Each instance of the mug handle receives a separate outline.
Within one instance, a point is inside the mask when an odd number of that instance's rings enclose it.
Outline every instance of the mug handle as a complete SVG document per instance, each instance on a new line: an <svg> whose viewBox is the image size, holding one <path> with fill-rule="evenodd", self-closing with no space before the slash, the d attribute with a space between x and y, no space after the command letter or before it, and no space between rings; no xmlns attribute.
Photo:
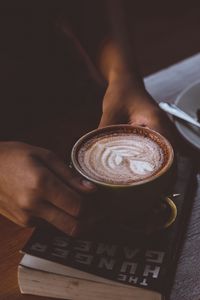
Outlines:
<svg viewBox="0 0 200 300"><path fill-rule="evenodd" d="M167 228L173 224L177 216L177 208L175 204L171 198L167 197L165 197L164 202L167 204L171 211L170 215L167 221L164 225L163 228Z"/></svg>

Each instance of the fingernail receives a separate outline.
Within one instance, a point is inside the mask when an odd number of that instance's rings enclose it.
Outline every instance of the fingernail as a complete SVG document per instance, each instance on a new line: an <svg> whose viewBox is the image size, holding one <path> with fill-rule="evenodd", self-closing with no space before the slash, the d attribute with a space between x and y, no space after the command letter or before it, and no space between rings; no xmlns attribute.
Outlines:
<svg viewBox="0 0 200 300"><path fill-rule="evenodd" d="M96 185L89 181L85 179L82 179L81 181L84 187L89 188L87 189L92 189L92 190L96 189Z"/></svg>
<svg viewBox="0 0 200 300"><path fill-rule="evenodd" d="M80 234L80 230L79 226L75 225L76 226L73 226L72 230L71 228L70 236L74 237L78 237Z"/></svg>

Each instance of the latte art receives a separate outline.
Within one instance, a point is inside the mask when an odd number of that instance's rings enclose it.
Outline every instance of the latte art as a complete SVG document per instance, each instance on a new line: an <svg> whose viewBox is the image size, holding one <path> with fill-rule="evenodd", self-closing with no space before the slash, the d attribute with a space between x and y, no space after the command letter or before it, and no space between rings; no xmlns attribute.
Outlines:
<svg viewBox="0 0 200 300"><path fill-rule="evenodd" d="M137 134L123 132L115 134L113 133L95 137L95 138L88 141L80 148L78 155L78 160L81 167L87 175L99 181L116 184L125 185L148 178L158 171L161 167L164 159L164 155L162 149L155 141L148 137Z"/></svg>

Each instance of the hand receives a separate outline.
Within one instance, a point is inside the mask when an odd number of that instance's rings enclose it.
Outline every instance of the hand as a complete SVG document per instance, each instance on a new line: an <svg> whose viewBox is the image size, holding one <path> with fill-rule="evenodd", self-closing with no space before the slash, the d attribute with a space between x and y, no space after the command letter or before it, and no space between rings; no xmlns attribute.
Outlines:
<svg viewBox="0 0 200 300"><path fill-rule="evenodd" d="M107 126L113 124L126 123L134 125L146 126L160 133L169 139L173 144L173 133L175 132L174 127L165 113L161 111L156 103L152 98L142 86L138 86L133 85L131 80L125 77L114 81L109 84L105 95L103 101L103 112L99 127Z"/></svg>
<svg viewBox="0 0 200 300"><path fill-rule="evenodd" d="M146 126L160 133L164 136L168 138L173 145L174 143L174 139L175 129L165 113L161 111L156 103L146 91L140 85L140 88L131 86L131 83L120 80L108 85L108 88L104 97L103 104L103 112L99 127L107 126L114 124L126 124L135 125ZM134 207L132 207L133 202L131 201L124 206L124 203L121 203L121 206L116 207L116 203L114 203L112 211L114 212L114 217L119 220L128 219L131 217L132 212L134 212ZM173 181L174 183L176 173L174 164L173 171L168 179L168 183L169 187L173 186Z"/></svg>
<svg viewBox="0 0 200 300"><path fill-rule="evenodd" d="M95 190L95 186L91 183L73 174L71 170L50 151L40 148L17 142L0 142L0 163L1 167L0 174L0 212L7 217L16 223L23 226L30 226L34 225L38 218L45 220L64 232L70 235L76 235L82 226L80 217L84 208L83 196L89 194Z"/></svg>

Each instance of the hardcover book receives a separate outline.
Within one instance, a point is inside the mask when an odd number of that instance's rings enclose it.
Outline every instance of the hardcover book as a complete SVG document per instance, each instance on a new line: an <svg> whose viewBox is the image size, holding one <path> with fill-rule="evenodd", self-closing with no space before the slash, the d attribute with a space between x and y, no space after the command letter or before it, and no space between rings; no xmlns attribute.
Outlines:
<svg viewBox="0 0 200 300"><path fill-rule="evenodd" d="M78 238L72 238L49 225L43 228L37 228L22 250L24 255L18 268L18 280L21 293L66 299L83 300L113 300L125 299L146 300L161 300L169 297L171 284L172 284L178 258L178 253L186 226L192 201L192 186L194 186L194 169L190 160L185 157L179 157L177 167L177 178L171 194L178 194L177 197L166 198L139 224L132 222L122 226L118 224L114 226L108 223L96 230L94 235Z"/></svg>

